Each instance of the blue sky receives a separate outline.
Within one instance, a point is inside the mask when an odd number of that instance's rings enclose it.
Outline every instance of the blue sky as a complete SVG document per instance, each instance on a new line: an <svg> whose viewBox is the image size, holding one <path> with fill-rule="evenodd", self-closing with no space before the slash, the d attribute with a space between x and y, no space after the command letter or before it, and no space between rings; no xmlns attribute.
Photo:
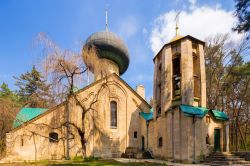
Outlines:
<svg viewBox="0 0 250 166"><path fill-rule="evenodd" d="M145 84L147 100L152 96L153 86L153 58L158 49L174 35L173 17L177 11L182 11L180 18L180 32L184 35L190 34L202 39L211 34L224 32L225 27L230 27L225 31L229 32L234 20L232 13L234 6L234 0L210 0L206 1L186 0L174 0L170 1L166 0L128 0L124 1L120 0L92 0L90 1L84 0L0 0L0 82L5 82L9 84L10 88L15 89L13 76L17 76L27 71L31 70L32 65L36 64L38 57L37 53L32 46L32 42L39 32L44 32L54 40L57 44L66 49L81 50L80 42L86 40L88 36L95 32L105 30L105 8L108 4L109 14L109 30L114 32L124 40L128 47L130 55L130 64L128 70L122 77L130 85L134 88L139 84ZM202 26L210 27L207 31ZM189 22L184 20L195 20Z"/></svg>

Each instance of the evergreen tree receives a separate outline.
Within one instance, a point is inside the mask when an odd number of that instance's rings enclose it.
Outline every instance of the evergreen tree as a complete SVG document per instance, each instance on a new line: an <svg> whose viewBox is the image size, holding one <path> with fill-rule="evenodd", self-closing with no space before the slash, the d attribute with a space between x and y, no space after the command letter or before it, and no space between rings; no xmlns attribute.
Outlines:
<svg viewBox="0 0 250 166"><path fill-rule="evenodd" d="M0 87L0 102L3 102L7 100L10 101L11 105L17 107L19 107L23 104L20 101L20 97L15 93L9 89L8 84L7 84L3 82L1 86Z"/></svg>
<svg viewBox="0 0 250 166"><path fill-rule="evenodd" d="M238 19L238 23L234 29L236 31L240 33L248 33L249 35L250 25L250 0L235 0L236 4L236 8L235 15L236 15Z"/></svg>
<svg viewBox="0 0 250 166"><path fill-rule="evenodd" d="M12 93L8 86L9 85L3 82L1 86L0 87L0 98L4 98L10 96Z"/></svg>
<svg viewBox="0 0 250 166"><path fill-rule="evenodd" d="M24 74L22 74L18 77L13 77L17 80L16 81L15 85L19 88L17 92L17 94L21 97L21 101L23 102L26 107L41 107L46 108L44 107L49 107L51 102L49 102L50 96L50 85L48 85L46 84L46 80L44 80L40 72L36 70L35 66L34 65L31 71L32 72L27 72Z"/></svg>
<svg viewBox="0 0 250 166"><path fill-rule="evenodd" d="M233 73L234 75L238 75L241 76L239 75L245 76L243 75L248 76L250 75L250 62L248 62L243 64L239 66L238 66L233 69Z"/></svg>

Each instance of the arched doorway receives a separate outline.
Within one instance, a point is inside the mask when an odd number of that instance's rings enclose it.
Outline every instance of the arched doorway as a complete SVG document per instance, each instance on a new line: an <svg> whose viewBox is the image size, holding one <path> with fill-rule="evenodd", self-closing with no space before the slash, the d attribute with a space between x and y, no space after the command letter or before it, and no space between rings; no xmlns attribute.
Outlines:
<svg viewBox="0 0 250 166"><path fill-rule="evenodd" d="M221 151L220 144L220 129L214 129L214 151L217 151L215 152L220 151Z"/></svg>

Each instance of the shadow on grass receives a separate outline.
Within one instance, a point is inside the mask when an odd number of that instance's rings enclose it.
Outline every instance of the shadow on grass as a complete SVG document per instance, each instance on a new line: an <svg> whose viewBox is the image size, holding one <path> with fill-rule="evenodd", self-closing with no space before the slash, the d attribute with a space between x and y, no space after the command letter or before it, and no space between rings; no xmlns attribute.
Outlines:
<svg viewBox="0 0 250 166"><path fill-rule="evenodd" d="M79 163L68 163L54 164L50 164L47 166L164 166L165 164L152 163L146 162L136 163L138 162L132 163L133 162L129 163L122 163L112 160L100 160L96 161L89 161L91 162L86 161Z"/></svg>

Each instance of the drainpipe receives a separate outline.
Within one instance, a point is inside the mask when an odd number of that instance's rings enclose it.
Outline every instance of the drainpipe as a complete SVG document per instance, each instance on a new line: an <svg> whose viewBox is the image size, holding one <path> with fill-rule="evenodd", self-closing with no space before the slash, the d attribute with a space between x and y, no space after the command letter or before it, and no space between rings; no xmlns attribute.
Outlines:
<svg viewBox="0 0 250 166"><path fill-rule="evenodd" d="M69 96L68 99L66 106L66 160L69 160L70 159L69 152L69 131L70 133L69 129L70 131L69 126Z"/></svg>
<svg viewBox="0 0 250 166"><path fill-rule="evenodd" d="M193 164L197 163L195 159L195 153L196 155L195 150L195 122L196 120L194 115L193 117Z"/></svg>
<svg viewBox="0 0 250 166"><path fill-rule="evenodd" d="M172 125L172 130L171 128L172 136L172 153L173 163L175 159L174 158L174 109L171 110L172 120L171 119L172 123L171 121Z"/></svg>
<svg viewBox="0 0 250 166"><path fill-rule="evenodd" d="M147 145L146 144L147 148L148 150L148 133L149 121L146 121L147 133L146 132L147 141L146 143Z"/></svg>

